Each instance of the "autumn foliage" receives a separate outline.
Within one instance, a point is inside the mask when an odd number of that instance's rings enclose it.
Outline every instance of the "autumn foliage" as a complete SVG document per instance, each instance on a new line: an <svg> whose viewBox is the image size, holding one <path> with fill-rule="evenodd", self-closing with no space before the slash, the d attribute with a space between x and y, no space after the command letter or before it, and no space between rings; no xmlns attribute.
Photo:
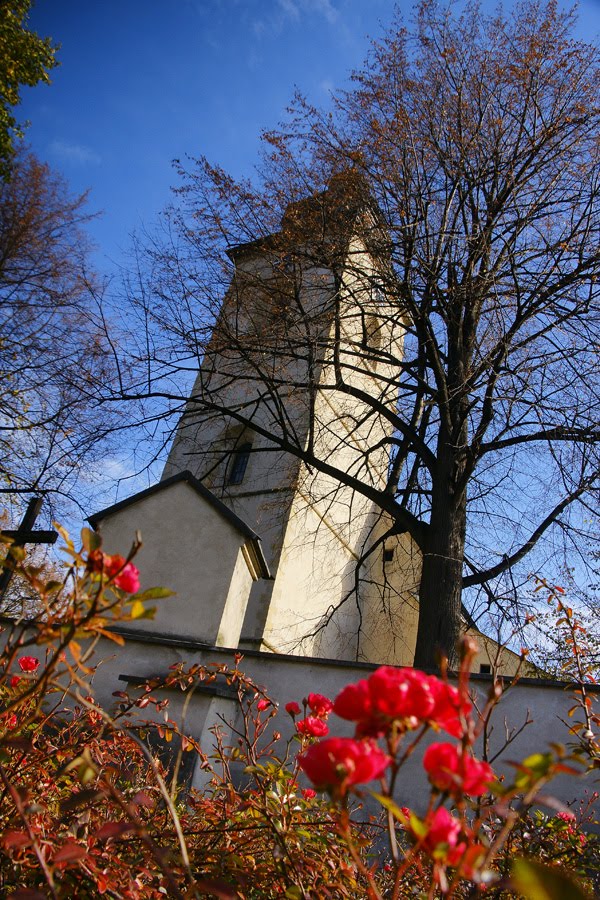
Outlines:
<svg viewBox="0 0 600 900"><path fill-rule="evenodd" d="M4 622L0 677L0 885L3 895L20 900L39 898L261 898L537 897L536 884L549 883L557 896L584 898L593 886L597 839L582 828L590 820L594 797L575 810L556 806L547 814L531 805L537 793L557 772L576 772L597 762L597 743L587 737L586 754L580 739L576 755L557 745L520 762L511 778L498 779L491 765L474 751L476 742L500 690L493 684L485 709L476 712L469 697L468 666L473 647L467 643L457 684L410 669L380 668L332 698L316 693L289 699L284 709L242 673L240 654L227 666L175 665L165 679L117 693L113 710L99 708L90 689L93 670L88 651L98 637L120 640L110 625L150 613L146 605L165 591L137 592L137 571L131 558L104 555L95 536L85 531L82 552L66 540L67 562L62 579L46 582L21 557L16 575L38 591L40 614L28 623ZM213 682L225 683L237 698L239 714L237 729L214 728L214 747L203 747L170 716L167 688L186 692ZM401 805L403 766L430 731L441 733L420 758L432 788L420 813ZM192 791L179 776L190 760L204 776L204 789ZM597 725L587 693L577 699L588 729ZM354 723L354 736L335 736L335 717Z"/></svg>

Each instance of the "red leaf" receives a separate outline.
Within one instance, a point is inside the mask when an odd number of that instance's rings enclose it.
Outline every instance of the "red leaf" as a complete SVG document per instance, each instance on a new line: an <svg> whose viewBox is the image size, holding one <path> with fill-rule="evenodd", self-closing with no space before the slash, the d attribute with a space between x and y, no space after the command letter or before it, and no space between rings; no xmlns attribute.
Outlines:
<svg viewBox="0 0 600 900"><path fill-rule="evenodd" d="M138 806L142 806L148 808L153 808L155 804L154 800L149 796L149 794L143 791L139 791L133 798L132 802Z"/></svg>
<svg viewBox="0 0 600 900"><path fill-rule="evenodd" d="M134 830L135 826L128 822L124 821L118 822L107 822L97 831L95 836L97 840L104 841L114 837L119 837L128 832Z"/></svg>
<svg viewBox="0 0 600 900"><path fill-rule="evenodd" d="M68 863L77 861L87 857L88 855L87 850L82 846L73 841L67 841L58 851L55 855L53 861L55 864L62 863Z"/></svg>
<svg viewBox="0 0 600 900"><path fill-rule="evenodd" d="M30 845L31 841L27 832L23 831L12 830L5 833L2 838L2 843L6 849L21 848Z"/></svg>
<svg viewBox="0 0 600 900"><path fill-rule="evenodd" d="M17 890L10 895L11 900L47 900L46 896L38 891L30 888L17 888Z"/></svg>
<svg viewBox="0 0 600 900"><path fill-rule="evenodd" d="M228 882L220 879L200 879L195 882L194 887L204 894L210 894L222 900L238 900L238 894Z"/></svg>

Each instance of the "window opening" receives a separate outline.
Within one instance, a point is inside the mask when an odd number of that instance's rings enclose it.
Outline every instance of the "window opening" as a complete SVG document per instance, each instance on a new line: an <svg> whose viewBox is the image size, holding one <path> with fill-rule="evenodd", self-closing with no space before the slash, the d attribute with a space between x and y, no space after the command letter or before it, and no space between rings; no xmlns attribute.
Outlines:
<svg viewBox="0 0 600 900"><path fill-rule="evenodd" d="M394 557L394 548L384 548L383 555L383 562L386 563L392 562Z"/></svg>
<svg viewBox="0 0 600 900"><path fill-rule="evenodd" d="M482 674L491 674L491 665L489 664L480 664L479 670L481 675Z"/></svg>
<svg viewBox="0 0 600 900"><path fill-rule="evenodd" d="M232 456L231 466L227 483L231 485L241 484L244 478L252 446L251 442L243 442L235 451Z"/></svg>
<svg viewBox="0 0 600 900"><path fill-rule="evenodd" d="M381 345L381 324L375 316L362 314L362 331L363 331L361 343L363 348L378 351Z"/></svg>

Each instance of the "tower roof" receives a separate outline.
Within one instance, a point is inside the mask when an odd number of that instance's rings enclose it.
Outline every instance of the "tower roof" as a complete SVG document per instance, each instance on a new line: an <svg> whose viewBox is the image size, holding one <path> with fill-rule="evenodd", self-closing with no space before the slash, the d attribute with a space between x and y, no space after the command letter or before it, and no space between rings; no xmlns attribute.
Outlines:
<svg viewBox="0 0 600 900"><path fill-rule="evenodd" d="M263 238L230 247L227 252L233 262L245 255L268 250L276 254L305 254L331 266L345 258L351 236L358 234L374 257L383 261L389 258L389 242L385 238L385 231L381 214L364 178L353 169L334 174L330 179L327 188L289 204L282 217L280 230Z"/></svg>

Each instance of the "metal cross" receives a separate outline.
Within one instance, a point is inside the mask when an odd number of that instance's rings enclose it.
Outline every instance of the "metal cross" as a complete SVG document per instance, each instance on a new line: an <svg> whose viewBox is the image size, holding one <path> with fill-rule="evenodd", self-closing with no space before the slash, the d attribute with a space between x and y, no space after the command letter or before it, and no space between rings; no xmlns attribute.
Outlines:
<svg viewBox="0 0 600 900"><path fill-rule="evenodd" d="M16 530L2 530L2 534L13 539L0 573L0 600L3 599L12 578L14 559L12 552L12 547L21 547L27 544L54 544L58 537L58 533L53 530L32 530L41 509L43 497L34 497L29 502L20 524Z"/></svg>

